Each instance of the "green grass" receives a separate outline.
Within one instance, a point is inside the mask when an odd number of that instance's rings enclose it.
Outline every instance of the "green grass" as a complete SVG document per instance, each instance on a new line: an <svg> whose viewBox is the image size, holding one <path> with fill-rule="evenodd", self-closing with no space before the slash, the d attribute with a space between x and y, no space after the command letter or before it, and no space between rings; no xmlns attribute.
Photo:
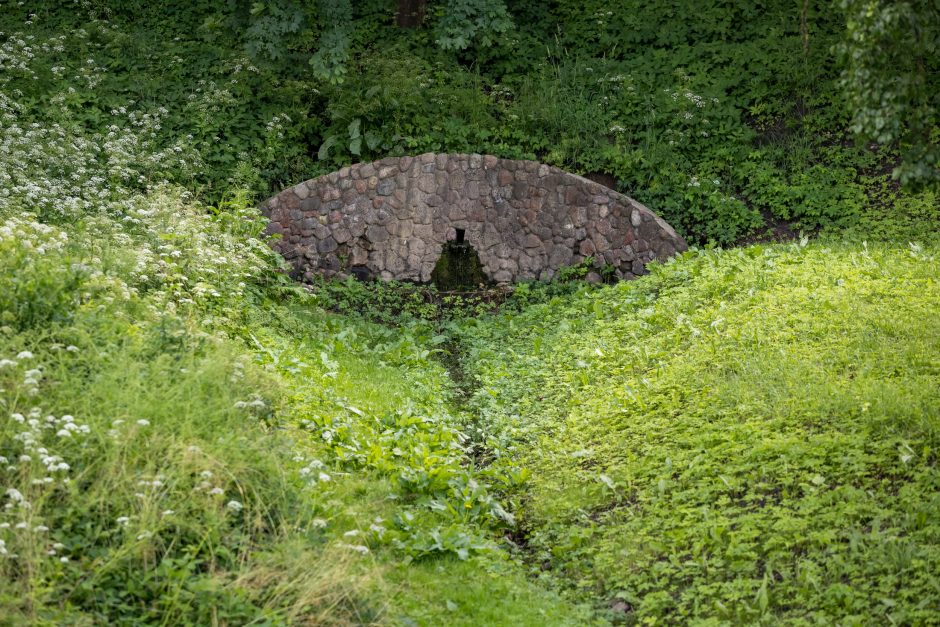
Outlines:
<svg viewBox="0 0 940 627"><path fill-rule="evenodd" d="M3 226L4 326L0 341L3 418L0 433L5 510L0 511L4 586L0 602L6 620L15 624L188 624L265 622L269 624L438 624L458 618L468 624L520 624L520 616L576 625L585 610L529 581L523 568L498 551L497 532L509 524L496 487L512 480L497 472L476 471L464 455L459 415L452 410L450 377L432 357L429 327L391 329L325 313L300 292L283 301L238 290L238 275L217 276L213 287L221 296L202 300L209 291L201 281L190 288L156 259L143 268L125 263L155 242L168 240L156 212L148 229L127 233L118 225L94 218L92 231L81 221L72 226L67 241L56 230L9 215ZM189 276L207 276L204 263L232 244L220 223L165 199L152 198L152 209L167 201L179 219L172 231L202 231L206 239L174 239L180 254L163 257L183 261ZM246 271L253 264L246 248L236 258ZM80 266L87 268L71 278L65 270Z"/></svg>
<svg viewBox="0 0 940 627"><path fill-rule="evenodd" d="M896 149L861 150L842 142L844 119L827 71L812 113L792 113L794 86L814 84L813 73L792 64L799 38L772 33L771 64L755 63L768 31L758 21L713 62L668 38L722 21L725 9L686 6L672 29L628 11L597 24L596 11L565 3L521 26L520 39L471 71L424 42L420 28L406 37L373 7L358 15L355 63L370 66L343 85L319 85L296 57L269 63L244 57L245 34L211 3L196 3L167 23L165 8L38 3L3 14L0 55L0 233L0 624L223 624L574 625L615 623L932 624L940 613L937 445L940 416L940 301L936 196L899 193L883 174ZM635 282L605 287L568 283L519 285L514 292L462 299L395 285L321 283L304 290L290 282L262 236L264 225L246 188L270 191L353 159L345 138L361 127L372 158L404 151L457 150L542 158L575 170L607 172L700 240L733 241L755 227L758 210L838 232L840 240L690 252ZM570 26L552 48L572 46L563 60L543 51L560 14ZM824 55L838 18L827 16L812 50ZM318 146L336 135L332 161L314 161ZM538 94L572 95L543 111ZM622 49L624 31L647 55Z"/></svg>
<svg viewBox="0 0 940 627"><path fill-rule="evenodd" d="M940 499L936 452L940 433L940 290L936 249L814 244L691 253L654 271L653 276L480 323L469 330L469 370L478 385L475 399L491 447L532 472L521 515L534 564L548 563L559 581L610 605L621 599L625 621L707 621L863 624L871 622L928 623L936 620L940 599L934 575L940 567Z"/></svg>

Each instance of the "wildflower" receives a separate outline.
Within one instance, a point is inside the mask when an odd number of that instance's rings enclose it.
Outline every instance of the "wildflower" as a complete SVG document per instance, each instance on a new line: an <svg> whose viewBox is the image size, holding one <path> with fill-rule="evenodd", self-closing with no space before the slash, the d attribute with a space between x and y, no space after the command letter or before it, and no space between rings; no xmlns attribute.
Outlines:
<svg viewBox="0 0 940 627"><path fill-rule="evenodd" d="M327 520L320 518L315 518L312 522L313 527L319 529L324 529L327 525Z"/></svg>
<svg viewBox="0 0 940 627"><path fill-rule="evenodd" d="M69 352L79 352L80 349L76 346L72 345L68 345L65 350Z"/></svg>
<svg viewBox="0 0 940 627"><path fill-rule="evenodd" d="M121 525L127 525L130 519L128 516L121 516L116 519L116 522Z"/></svg>
<svg viewBox="0 0 940 627"><path fill-rule="evenodd" d="M0 369L11 366L15 366L17 362L9 359L3 359L1 360L0 361Z"/></svg>
<svg viewBox="0 0 940 627"><path fill-rule="evenodd" d="M227 508L233 511L237 512L243 510L243 504L236 500L230 500L226 505Z"/></svg>
<svg viewBox="0 0 940 627"><path fill-rule="evenodd" d="M6 495L14 502L22 502L25 500L21 492L14 488L8 488L6 491Z"/></svg>
<svg viewBox="0 0 940 627"><path fill-rule="evenodd" d="M69 558L67 556L63 556L59 558L59 560L61 563L65 563L69 562Z"/></svg>
<svg viewBox="0 0 940 627"><path fill-rule="evenodd" d="M163 516L169 516L175 514L175 511L171 509L166 509L168 510L164 510L162 513Z"/></svg>
<svg viewBox="0 0 940 627"><path fill-rule="evenodd" d="M21 351L21 352L17 354L16 359L19 360L26 360L31 359L35 356L29 351Z"/></svg>
<svg viewBox="0 0 940 627"><path fill-rule="evenodd" d="M144 419L140 419L136 421L137 424L141 426L149 426L150 422L148 420Z"/></svg>
<svg viewBox="0 0 940 627"><path fill-rule="evenodd" d="M26 529L28 526L26 522L20 522L15 525L15 529Z"/></svg>
<svg viewBox="0 0 940 627"><path fill-rule="evenodd" d="M149 531L145 531L137 535L137 540L143 540L152 537L153 533Z"/></svg>
<svg viewBox="0 0 940 627"><path fill-rule="evenodd" d="M368 547L362 545L339 544L340 547L355 551L359 553L364 555L370 553Z"/></svg>
<svg viewBox="0 0 940 627"><path fill-rule="evenodd" d="M49 530L48 526L43 525L39 525L35 527L34 528L34 532L45 532Z"/></svg>
<svg viewBox="0 0 940 627"><path fill-rule="evenodd" d="M224 490L222 488L216 487L212 489L209 492L210 495L219 495L224 494Z"/></svg>
<svg viewBox="0 0 940 627"><path fill-rule="evenodd" d="M71 434L69 430L63 429L61 429L56 432L56 436L61 437L71 437Z"/></svg>

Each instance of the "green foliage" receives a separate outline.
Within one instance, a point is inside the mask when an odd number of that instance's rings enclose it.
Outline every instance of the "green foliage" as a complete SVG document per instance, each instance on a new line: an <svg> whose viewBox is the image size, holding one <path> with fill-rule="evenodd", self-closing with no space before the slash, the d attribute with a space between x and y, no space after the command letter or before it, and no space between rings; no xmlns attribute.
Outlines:
<svg viewBox="0 0 940 627"><path fill-rule="evenodd" d="M131 2L5 4L0 21L0 576L0 615L13 624L111 624L586 624L611 622L928 623L937 615L937 431L938 384L937 198L900 191L886 173L903 157L902 169L936 146L929 6L851 3L845 86L864 97L848 109L839 94L832 45L843 38L844 14L806 3L672 3L433 3L429 28L398 29L387 2ZM255 201L277 189L359 160L432 150L540 159L577 172L606 174L697 242L732 243L759 228L764 216L824 234L821 243L688 253L635 282L608 287L585 285L586 266L567 269L555 281L456 295L421 286L354 282L294 286L265 242ZM853 114L864 131L886 115L871 95L886 95L888 146L855 145L847 139ZM893 62L904 71L895 84L883 81Z"/></svg>
<svg viewBox="0 0 940 627"><path fill-rule="evenodd" d="M350 0L319 0L319 16L322 34L318 43L318 50L310 59L310 64L316 76L333 84L343 83L347 70L346 65L349 59L350 31L352 16L352 8Z"/></svg>
<svg viewBox="0 0 940 627"><path fill-rule="evenodd" d="M839 52L844 69L841 84L850 99L853 115L852 130L867 140L885 144L899 143L903 161L894 169L893 176L904 184L915 187L940 186L940 145L938 141L940 106L936 77L940 68L940 9L932 0L906 2L845 0L842 4L847 16L846 40L839 45Z"/></svg>
<svg viewBox="0 0 940 627"><path fill-rule="evenodd" d="M509 617L525 613L534 599L546 613L571 624L575 610L563 600L534 587L519 568L498 557L495 537L515 522L501 495L520 486L521 470L477 470L465 455L461 416L449 407L449 377L430 358L442 340L420 324L394 330L323 313L304 290L287 285L279 259L260 238L265 226L245 190L224 194L216 207L200 205L183 190L165 183L149 188L142 173L155 164L173 173L191 156L185 150L161 152L150 142L160 124L136 110L118 111L106 133L55 123L77 113L68 106L43 114L4 95L0 132L4 177L0 205L0 495L0 615L13 624L209 624L342 624L380 621L385 609L414 608L416 593L387 604L383 570L390 565L446 555L474 563L464 573L502 567L505 585L521 598L503 604ZM456 587L458 578L438 576L441 590ZM29 56L14 57L29 71Z"/></svg>
<svg viewBox="0 0 940 627"><path fill-rule="evenodd" d="M252 1L249 9L240 8L240 13L247 14L247 24L244 28L245 50L252 58L276 61L284 56L284 39L300 31L305 21L306 16L301 6L289 0Z"/></svg>
<svg viewBox="0 0 940 627"><path fill-rule="evenodd" d="M930 575L940 562L940 531L934 523L940 504L934 497L940 477L936 463L940 327L933 313L940 305L936 248L797 244L719 252L690 252L636 281L584 293L465 327L466 373L478 386L473 398L484 440L497 459L520 463L532 472L521 515L533 564L550 569L559 582L620 607L627 623L688 622L801 623L880 620L907 623L932 622L939 599Z"/></svg>
<svg viewBox="0 0 940 627"><path fill-rule="evenodd" d="M879 191L867 185L864 170L900 166L909 180L927 180L907 164L925 164L937 143L933 126L932 10L919 4L880 4L869 13L854 4L842 11L778 1L756 8L722 2L679 3L666 12L653 2L564 2L537 7L508 3L431 2L428 28L398 29L388 3L261 1L256 2L173 4L173 25L158 8L142 3L96 4L95 21L62 6L50 7L29 22L30 36L43 38L69 29L78 33L65 49L35 56L30 71L9 63L4 92L21 91L28 116L67 104L59 124L101 127L132 100L150 114L154 147L191 150L184 173L145 167L144 180L185 180L213 204L230 185L247 186L260 196L353 162L424 151L491 153L510 158L534 158L580 173L600 173L668 219L689 241L726 245L745 239L769 222L787 221L804 230L854 225ZM898 151L855 147L848 138L854 115L856 131L885 119ZM26 46L23 8L5 14L5 57ZM847 107L836 73L837 56L847 63L842 85L855 95ZM886 82L894 65L906 68L897 84ZM457 51L443 50L433 40L439 36ZM489 47L480 37L502 33ZM883 91L886 104L872 104Z"/></svg>
<svg viewBox="0 0 940 627"><path fill-rule="evenodd" d="M438 15L434 25L435 42L444 50L463 50L475 43L483 47L490 47L514 27L512 19L507 10L504 0L449 0L438 6Z"/></svg>

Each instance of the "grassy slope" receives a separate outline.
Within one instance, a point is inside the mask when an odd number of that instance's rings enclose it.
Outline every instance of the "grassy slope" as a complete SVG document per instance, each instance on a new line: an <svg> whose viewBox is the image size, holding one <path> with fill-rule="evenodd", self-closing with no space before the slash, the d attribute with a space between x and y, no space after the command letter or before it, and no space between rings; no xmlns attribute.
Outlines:
<svg viewBox="0 0 940 627"><path fill-rule="evenodd" d="M0 338L3 416L0 433L5 510L0 511L3 585L0 600L5 623L21 624L198 624L265 620L272 623L539 624L582 623L580 611L552 593L537 588L516 565L489 550L470 550L468 560L447 559L459 546L395 548L392 540L420 540L441 527L470 544L484 542L490 533L485 515L439 516L427 507L430 499L448 500L449 483L404 487L401 477L422 472L447 479L464 476L446 374L432 361L419 332L397 332L324 314L310 302L292 306L248 296L176 306L195 292L175 292L175 299L163 300L167 276L139 277L125 264L152 242L171 239L155 223L131 236L99 219L90 233L79 220L59 247L56 232L9 216L3 224L3 332ZM180 265L193 267L196 252L178 240ZM65 437L55 432L69 420L88 428ZM196 228L209 233L222 229L216 222L199 217ZM70 282L67 271L77 263L93 269ZM403 430L381 435L389 418L408 424ZM406 513L414 518L413 530L402 530L393 523ZM176 204L171 209L185 225L189 208ZM50 454L68 465L48 471ZM17 489L29 506L21 505L8 489ZM410 566L401 565L408 555L419 559Z"/></svg>
<svg viewBox="0 0 940 627"><path fill-rule="evenodd" d="M300 139L320 136L315 128L267 128L280 114L317 107L307 83L284 83L276 94L227 41L210 44L98 23L58 52L47 37L88 21L84 15L44 11L26 39L5 38L3 54L14 61L0 91L0 180L4 181L0 248L0 452L4 510L0 511L0 616L8 623L269 623L583 624L593 619L582 608L539 585L491 544L512 526L502 511L506 498L521 498L532 566L609 610L596 620L683 618L880 621L886 613L900 621L928 620L940 594L927 576L936 570L937 289L935 252L834 247L762 248L692 255L649 278L480 323L471 333L471 371L480 383L472 441L499 462L474 469L461 448L466 419L450 406L451 384L430 353L437 341L422 327L390 330L325 314L304 298L288 306L245 243L261 229L244 207L228 206L218 219L170 194L135 192L156 181L212 181L214 197L225 180L258 185L314 166ZM916 236L936 225L935 198L886 195L895 217L874 206L856 226L856 238ZM61 248L29 214L66 230L70 242ZM142 123L131 99L144 109L164 103L171 110ZM70 415L89 432L60 437ZM828 211L854 216L848 205L822 199ZM533 470L533 480L521 491L519 462ZM26 28L13 13L3 31ZM180 140L185 165L167 148ZM112 143L93 133L117 133Z"/></svg>
<svg viewBox="0 0 940 627"><path fill-rule="evenodd" d="M454 479L467 462L460 447L452 460L447 452L461 420L450 407L451 383L442 368L432 357L421 330L393 330L295 308L282 329L270 336L271 321L265 322L259 338L269 356L274 354L290 390L282 410L302 424L308 448L322 458L335 457L333 479L322 496L325 510L339 533L356 530L377 552L368 568L370 597L381 606L383 620L396 624L539 625L587 624L591 619L587 609L572 604L528 579L524 570L501 554L486 551L459 560L445 542L443 547L415 553L415 544L408 544L407 531L423 537L422 527L443 532L458 530L486 535L486 524L478 519L443 515L444 526L424 509L427 494L460 508L458 495L429 487L425 493L414 476ZM389 528L388 535L372 533L374 521ZM414 516L410 530L398 524L404 515ZM409 545L395 552L396 539ZM332 447L321 444L329 431ZM418 417L428 418L424 424L411 419Z"/></svg>
<svg viewBox="0 0 940 627"><path fill-rule="evenodd" d="M743 621L924 623L937 620L940 598L935 576L940 568L940 542L937 453L940 435L940 265L936 250L813 244L692 253L642 279L482 323L470 329L470 371L480 387L474 396L493 447L533 471L522 517L534 562L550 565L558 580L617 606L621 617L646 621L699 619Z"/></svg>

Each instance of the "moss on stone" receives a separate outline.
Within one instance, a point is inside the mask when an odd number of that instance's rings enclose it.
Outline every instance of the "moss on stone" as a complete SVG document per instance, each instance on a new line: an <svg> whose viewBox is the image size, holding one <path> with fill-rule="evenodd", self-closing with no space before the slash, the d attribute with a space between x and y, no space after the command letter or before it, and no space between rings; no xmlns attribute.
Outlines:
<svg viewBox="0 0 940 627"><path fill-rule="evenodd" d="M431 276L432 283L441 291L456 291L477 289L481 285L490 283L484 271L477 251L468 243L446 242L443 247L441 255L436 264Z"/></svg>

